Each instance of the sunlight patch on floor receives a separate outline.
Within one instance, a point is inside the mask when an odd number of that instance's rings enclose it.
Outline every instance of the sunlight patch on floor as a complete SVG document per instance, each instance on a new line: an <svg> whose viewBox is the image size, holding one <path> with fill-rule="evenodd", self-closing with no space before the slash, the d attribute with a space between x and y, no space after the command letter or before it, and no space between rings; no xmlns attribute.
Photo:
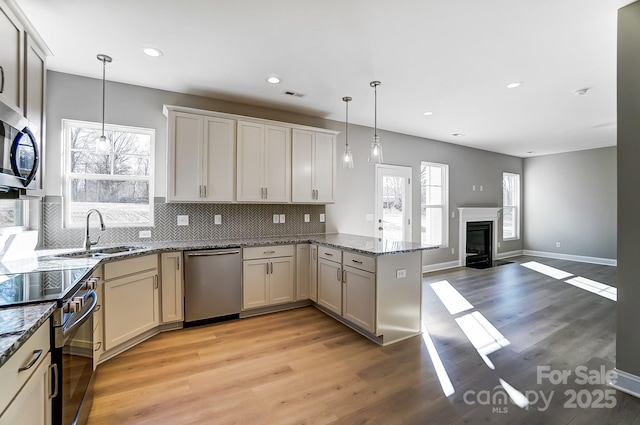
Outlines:
<svg viewBox="0 0 640 425"><path fill-rule="evenodd" d="M468 302L447 280L442 280L442 281L431 283L430 286L447 309L452 315L468 310L473 309L473 305Z"/></svg>
<svg viewBox="0 0 640 425"><path fill-rule="evenodd" d="M568 278L574 275L572 274L556 268L539 263L535 261L531 261L526 263L522 263L521 265L530 269L546 275L560 280Z"/></svg>
<svg viewBox="0 0 640 425"><path fill-rule="evenodd" d="M455 319L458 324L469 340L485 362L492 370L496 368L488 357L488 355L510 344L510 342L478 311L465 315Z"/></svg>
<svg viewBox="0 0 640 425"><path fill-rule="evenodd" d="M566 280L566 282L574 286L604 297L617 302L617 288L595 281L579 276L574 278Z"/></svg>
<svg viewBox="0 0 640 425"><path fill-rule="evenodd" d="M424 323L422 325L422 337L435 370L445 396L447 397L455 393L455 390L439 355Z"/></svg>
<svg viewBox="0 0 640 425"><path fill-rule="evenodd" d="M529 405L529 401L527 397L523 393L519 391L502 379L499 379L500 384L505 390L515 405L521 408L525 408Z"/></svg>

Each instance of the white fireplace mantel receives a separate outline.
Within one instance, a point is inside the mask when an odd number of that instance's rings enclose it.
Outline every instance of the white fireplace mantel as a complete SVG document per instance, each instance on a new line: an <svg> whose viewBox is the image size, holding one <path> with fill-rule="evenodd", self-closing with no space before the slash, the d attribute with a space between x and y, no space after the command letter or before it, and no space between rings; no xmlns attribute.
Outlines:
<svg viewBox="0 0 640 425"><path fill-rule="evenodd" d="M467 224L468 222L491 221L493 230L492 241L492 258L494 262L496 260L498 251L497 247L498 241L498 223L502 208L486 207L464 207L458 208L459 218L459 256L460 266L466 266L466 242Z"/></svg>

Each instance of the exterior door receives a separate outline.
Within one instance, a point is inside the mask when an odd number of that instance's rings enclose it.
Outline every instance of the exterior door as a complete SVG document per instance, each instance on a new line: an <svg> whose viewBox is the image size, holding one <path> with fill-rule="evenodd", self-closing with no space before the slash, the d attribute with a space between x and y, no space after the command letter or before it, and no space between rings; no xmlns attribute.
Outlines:
<svg viewBox="0 0 640 425"><path fill-rule="evenodd" d="M411 167L397 166L382 164L376 164L376 200L375 235L380 238L395 241L404 241L411 242L412 238L411 223L411 179L412 171Z"/></svg>

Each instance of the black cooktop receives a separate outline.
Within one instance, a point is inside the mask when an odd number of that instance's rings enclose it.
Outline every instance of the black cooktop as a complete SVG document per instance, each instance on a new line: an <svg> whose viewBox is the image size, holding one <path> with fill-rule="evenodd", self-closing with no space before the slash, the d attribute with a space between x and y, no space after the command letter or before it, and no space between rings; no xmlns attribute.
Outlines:
<svg viewBox="0 0 640 425"><path fill-rule="evenodd" d="M0 275L0 307L30 303L48 301L55 301L63 299L70 290L79 283L89 270L85 267L81 268L61 270L32 272L15 274Z"/></svg>

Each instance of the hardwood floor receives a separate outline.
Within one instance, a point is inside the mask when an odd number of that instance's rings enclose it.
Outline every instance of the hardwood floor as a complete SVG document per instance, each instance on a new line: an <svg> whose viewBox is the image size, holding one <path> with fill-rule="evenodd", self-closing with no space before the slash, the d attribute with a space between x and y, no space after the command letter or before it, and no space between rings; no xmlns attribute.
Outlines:
<svg viewBox="0 0 640 425"><path fill-rule="evenodd" d="M98 367L95 398L89 424L450 424L480 423L519 424L640 424L640 400L598 383L580 383L580 365L593 374L615 367L615 302L519 265L533 260L605 284L616 286L615 267L530 257L517 257L513 263L482 270L460 268L426 275L423 281L423 320L455 391L446 398L423 337L417 337L386 347L380 347L312 307L224 323L160 334ZM487 342L504 346L486 355L486 362L455 320L472 313L476 318L480 313L508 340L508 344L495 335ZM451 315L429 284L446 279L473 307L468 310ZM501 400L501 379L529 398L526 409ZM571 374L564 383L554 384L540 374L539 367ZM486 341L475 341L482 351L490 352ZM608 408L588 407L607 402Z"/></svg>

